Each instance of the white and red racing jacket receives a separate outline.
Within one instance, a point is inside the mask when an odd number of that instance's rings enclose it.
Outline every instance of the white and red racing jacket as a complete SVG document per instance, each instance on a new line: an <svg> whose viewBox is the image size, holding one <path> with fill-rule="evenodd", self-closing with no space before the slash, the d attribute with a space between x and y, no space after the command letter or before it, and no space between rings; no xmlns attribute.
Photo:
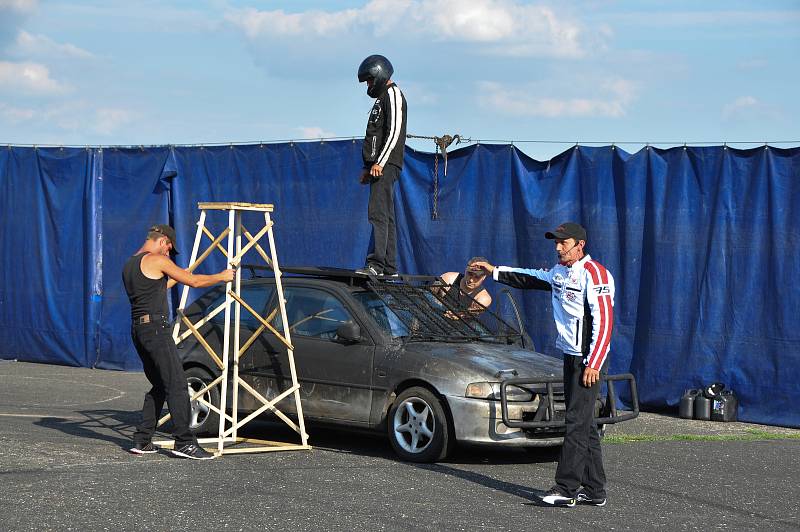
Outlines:
<svg viewBox="0 0 800 532"><path fill-rule="evenodd" d="M551 269L525 269L499 266L494 269L493 277L496 281L515 287L551 290L554 319L558 334L555 346L562 350L565 354L584 357L584 364L596 370L600 370L608 355L613 325L613 309L615 288L613 276L606 268L587 255L569 267L559 263Z"/></svg>

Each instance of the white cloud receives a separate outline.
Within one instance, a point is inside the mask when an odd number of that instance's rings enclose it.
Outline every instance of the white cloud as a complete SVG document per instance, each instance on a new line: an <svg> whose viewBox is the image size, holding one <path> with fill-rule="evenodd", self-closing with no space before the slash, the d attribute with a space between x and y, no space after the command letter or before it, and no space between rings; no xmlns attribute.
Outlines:
<svg viewBox="0 0 800 532"><path fill-rule="evenodd" d="M596 117L619 118L626 115L629 104L635 99L637 88L636 83L623 79L614 79L597 83L594 87L583 89L588 93L599 96L587 97L577 94L569 97L562 89L554 87L545 87L540 84L530 83L517 88L510 88L497 82L482 82L478 84L479 98L483 106L508 114L518 116L531 116L551 118L564 117Z"/></svg>
<svg viewBox="0 0 800 532"><path fill-rule="evenodd" d="M128 110L119 108L100 108L95 110L94 115L94 119L91 126L94 131L102 135L110 135L116 132L121 128L132 122L136 115L132 112Z"/></svg>
<svg viewBox="0 0 800 532"><path fill-rule="evenodd" d="M128 109L109 107L100 107L95 109L87 100L71 100L57 103L28 108L16 107L0 102L0 124L17 125L25 123L45 125L49 131L75 133L94 133L103 136L109 136L117 132L137 119L138 114Z"/></svg>
<svg viewBox="0 0 800 532"><path fill-rule="evenodd" d="M331 138L338 136L333 132L325 130L323 128L316 126L299 126L301 127L294 128L301 133L302 138L307 139Z"/></svg>
<svg viewBox="0 0 800 532"><path fill-rule="evenodd" d="M417 7L419 11L417 18L427 26L426 30L434 32L444 39L465 40L483 42L494 42L514 37L515 25L514 13L500 2L489 0L474 0L470 2L464 2L456 0L434 0L419 3ZM527 10L522 6L519 11Z"/></svg>
<svg viewBox="0 0 800 532"><path fill-rule="evenodd" d="M580 23L559 14L548 6L523 4L514 0L418 0L371 0L363 8L334 11L314 10L296 13L287 13L282 10L262 11L253 8L230 10L225 19L242 30L250 40L300 37L306 40L316 38L391 37L394 42L424 38L437 42L465 42L487 46L486 51L496 55L529 56L579 57L586 54L586 40L603 40L609 34L605 29L590 37Z"/></svg>
<svg viewBox="0 0 800 532"><path fill-rule="evenodd" d="M583 29L577 22L560 17L550 7L542 5L522 5L516 2L503 0L476 0L466 3L460 0L426 0L419 3L419 20L425 33L443 40L465 41L499 45L491 48L491 52L498 55L576 57L584 55L585 51L581 43Z"/></svg>
<svg viewBox="0 0 800 532"><path fill-rule="evenodd" d="M0 102L0 118L9 125L17 125L28 121L35 117L36 112L32 109L15 107Z"/></svg>
<svg viewBox="0 0 800 532"><path fill-rule="evenodd" d="M722 117L727 120L734 119L739 119L757 116L763 114L768 111L767 106L765 105L756 98L752 96L742 96L735 99L734 101L723 106L722 113Z"/></svg>
<svg viewBox="0 0 800 532"><path fill-rule="evenodd" d="M24 14L32 13L38 6L38 0L0 0L0 11L8 10L9 11L15 11Z"/></svg>
<svg viewBox="0 0 800 532"><path fill-rule="evenodd" d="M54 94L64 92L69 88L67 86L51 78L49 70L46 66L38 63L28 62L22 62L18 63L14 62L0 61L0 87L4 87L19 91L28 91L40 94Z"/></svg>
<svg viewBox="0 0 800 532"><path fill-rule="evenodd" d="M771 10L760 8L755 3L753 9L749 10L726 9L706 10L692 10L688 11L672 10L666 7L661 11L654 11L645 3L641 3L646 8L640 12L632 9L609 15L607 19L616 23L623 23L642 28L691 27L703 27L706 31L723 26L732 26L741 25L752 28L754 24L795 24L800 22L800 11L795 9L777 10Z"/></svg>
<svg viewBox="0 0 800 532"><path fill-rule="evenodd" d="M0 0L0 51L16 37L20 26L25 19L36 11L38 3L34 0Z"/></svg>
<svg viewBox="0 0 800 532"><path fill-rule="evenodd" d="M42 35L35 35L21 30L17 37L13 53L27 57L32 56L44 56L50 58L67 58L90 59L94 57L93 54L70 43L58 43L46 36Z"/></svg>
<svg viewBox="0 0 800 532"><path fill-rule="evenodd" d="M770 65L769 61L765 58L761 57L753 57L739 60L736 66L738 69L746 71L755 70L762 70L766 68Z"/></svg>
<svg viewBox="0 0 800 532"><path fill-rule="evenodd" d="M358 10L348 10L335 12L311 11L300 13L286 13L282 10L268 11L260 11L253 8L246 8L226 15L226 19L243 29L248 38L255 38L262 35L273 36L294 36L310 34L321 36L334 35L344 33L356 20L358 16Z"/></svg>
<svg viewBox="0 0 800 532"><path fill-rule="evenodd" d="M440 93L435 90L431 85L409 81L404 81L402 89L409 101L413 101L415 105L437 105L440 101Z"/></svg>

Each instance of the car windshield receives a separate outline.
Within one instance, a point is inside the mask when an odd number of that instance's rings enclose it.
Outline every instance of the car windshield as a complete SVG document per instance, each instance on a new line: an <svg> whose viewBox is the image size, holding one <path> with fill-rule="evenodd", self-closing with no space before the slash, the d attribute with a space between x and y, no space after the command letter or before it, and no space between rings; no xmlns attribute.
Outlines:
<svg viewBox="0 0 800 532"><path fill-rule="evenodd" d="M488 310L481 312L469 312L458 306L458 302L453 297L448 297L441 283L416 284L405 282L384 282L379 281L366 283L370 291L353 294L378 324L382 328L394 337L401 337L413 340L464 341L481 339L488 340L504 340L520 335L517 331ZM490 327L489 323L494 323L495 327Z"/></svg>
<svg viewBox="0 0 800 532"><path fill-rule="evenodd" d="M390 334L394 337L405 337L409 336L409 329L393 310L388 307L385 302L372 292L358 292L353 295L364 307L368 313L378 324L382 329Z"/></svg>

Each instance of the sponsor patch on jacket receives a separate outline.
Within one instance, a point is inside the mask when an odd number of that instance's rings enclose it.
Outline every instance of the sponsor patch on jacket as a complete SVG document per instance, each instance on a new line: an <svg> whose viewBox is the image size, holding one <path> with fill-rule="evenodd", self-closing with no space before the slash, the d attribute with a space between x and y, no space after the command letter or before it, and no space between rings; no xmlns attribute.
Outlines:
<svg viewBox="0 0 800 532"><path fill-rule="evenodd" d="M578 296L575 292L571 291L567 291L565 295L566 299L571 302L577 302L578 298ZM570 290L568 286L567 288L569 290Z"/></svg>

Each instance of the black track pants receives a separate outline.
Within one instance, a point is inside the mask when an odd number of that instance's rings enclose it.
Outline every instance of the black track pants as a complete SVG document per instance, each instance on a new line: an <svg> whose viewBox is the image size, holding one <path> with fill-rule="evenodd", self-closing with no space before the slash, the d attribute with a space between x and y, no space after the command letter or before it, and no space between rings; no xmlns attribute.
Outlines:
<svg viewBox="0 0 800 532"><path fill-rule="evenodd" d="M175 448L191 443L196 443L196 439L189 427L191 411L186 379L169 326L165 319L149 323L133 325L132 336L134 344L143 364L144 372L152 387L145 395L142 413L142 419L133 436L135 442L142 443L150 442L156 428L156 424L166 400L174 427Z"/></svg>
<svg viewBox="0 0 800 532"><path fill-rule="evenodd" d="M368 209L368 218L373 230L373 248L367 256L367 264L374 267L379 273L392 274L397 273L397 251L395 217L393 194L394 183L399 178L400 170L397 166L390 164L383 169L383 175L371 181Z"/></svg>
<svg viewBox="0 0 800 532"><path fill-rule="evenodd" d="M566 433L555 477L556 484L565 495L574 496L580 487L584 486L589 495L596 498L602 498L606 496L605 488L606 480L602 459L600 442L596 426L593 420L594 408L600 387L599 381L589 388L583 386L582 381L584 366L582 357L565 354L563 367L566 407Z"/></svg>

